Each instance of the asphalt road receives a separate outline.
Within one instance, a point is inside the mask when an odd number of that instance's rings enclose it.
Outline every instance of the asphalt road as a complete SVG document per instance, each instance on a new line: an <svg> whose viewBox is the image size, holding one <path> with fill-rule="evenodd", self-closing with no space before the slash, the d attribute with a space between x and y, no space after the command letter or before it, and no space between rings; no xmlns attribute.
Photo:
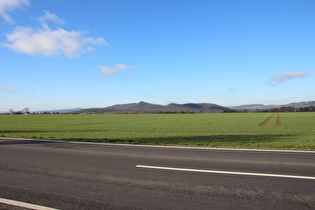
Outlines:
<svg viewBox="0 0 315 210"><path fill-rule="evenodd" d="M83 143L29 140L17 140L0 138L0 198L15 200L60 209L287 209L315 209L315 152L294 152L251 150L236 150L141 146L125 145Z"/></svg>

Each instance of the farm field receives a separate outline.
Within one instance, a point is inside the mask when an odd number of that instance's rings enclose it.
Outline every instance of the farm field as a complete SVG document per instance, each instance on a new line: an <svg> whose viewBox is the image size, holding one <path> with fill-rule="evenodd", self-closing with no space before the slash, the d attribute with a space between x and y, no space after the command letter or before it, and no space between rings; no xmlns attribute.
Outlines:
<svg viewBox="0 0 315 210"><path fill-rule="evenodd" d="M274 115L267 123L262 126L260 125L273 114L271 113L237 113L203 114L159 114L91 115L0 115L0 137L14 137L38 139L54 139L101 142L142 144L195 146L220 147L247 148L291 149L308 150L315 150L315 113L310 112L306 113L282 113Z"/></svg>

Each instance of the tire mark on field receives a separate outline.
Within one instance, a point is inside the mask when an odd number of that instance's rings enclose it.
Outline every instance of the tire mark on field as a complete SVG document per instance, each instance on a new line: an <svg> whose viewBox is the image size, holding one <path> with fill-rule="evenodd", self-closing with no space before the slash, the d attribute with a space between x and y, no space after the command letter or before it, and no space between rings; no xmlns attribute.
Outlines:
<svg viewBox="0 0 315 210"><path fill-rule="evenodd" d="M259 125L261 126L265 126L272 118L275 114L273 114L270 116L264 121Z"/></svg>
<svg viewBox="0 0 315 210"><path fill-rule="evenodd" d="M277 116L276 126L281 126L282 125L280 117L280 116L279 112Z"/></svg>

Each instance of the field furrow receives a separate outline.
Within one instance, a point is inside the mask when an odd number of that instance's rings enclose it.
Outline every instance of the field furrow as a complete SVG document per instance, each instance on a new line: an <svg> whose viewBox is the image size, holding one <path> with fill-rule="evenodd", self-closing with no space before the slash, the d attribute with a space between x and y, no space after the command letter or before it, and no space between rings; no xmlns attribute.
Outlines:
<svg viewBox="0 0 315 210"><path fill-rule="evenodd" d="M278 112L276 124L277 126L281 126L282 125L280 117L280 114Z"/></svg>
<svg viewBox="0 0 315 210"><path fill-rule="evenodd" d="M272 119L275 114L273 114L270 116L264 121L260 124L260 126L264 126Z"/></svg>

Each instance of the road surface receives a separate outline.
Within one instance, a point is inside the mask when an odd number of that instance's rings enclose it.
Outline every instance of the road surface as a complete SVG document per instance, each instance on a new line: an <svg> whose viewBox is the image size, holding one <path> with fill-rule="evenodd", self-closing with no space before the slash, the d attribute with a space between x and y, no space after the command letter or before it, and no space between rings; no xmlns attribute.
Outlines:
<svg viewBox="0 0 315 210"><path fill-rule="evenodd" d="M59 209L287 209L315 209L315 152L299 152L252 150L238 150L167 147L84 143L57 141L10 139L0 138L0 198L7 199Z"/></svg>

